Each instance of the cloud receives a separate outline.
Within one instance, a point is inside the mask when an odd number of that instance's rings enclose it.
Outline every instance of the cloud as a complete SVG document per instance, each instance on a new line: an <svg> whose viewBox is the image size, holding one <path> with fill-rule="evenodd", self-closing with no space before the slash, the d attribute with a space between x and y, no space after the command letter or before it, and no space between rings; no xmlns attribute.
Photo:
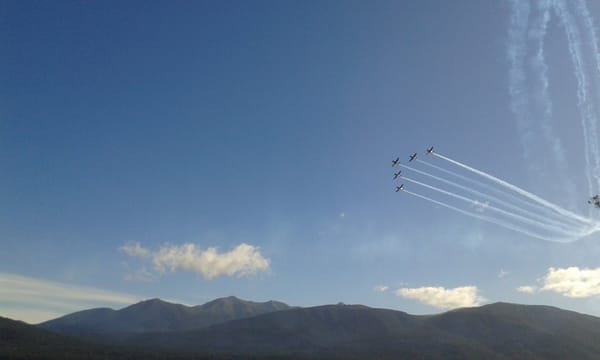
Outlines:
<svg viewBox="0 0 600 360"><path fill-rule="evenodd" d="M139 242L134 242L132 243L128 243L125 245L119 248L119 250L129 256L134 257L146 258L150 256L150 251L142 247L141 246Z"/></svg>
<svg viewBox="0 0 600 360"><path fill-rule="evenodd" d="M191 243L186 243L182 245L162 245L158 251L152 252L136 244L123 246L119 249L129 256L149 259L152 263L156 272L160 274L178 271L188 271L197 273L207 280L211 280L223 276L229 276L244 277L253 275L260 272L268 271L270 266L270 260L262 256L257 247L242 243L228 252L219 253L215 247L210 247L204 250Z"/></svg>
<svg viewBox="0 0 600 360"><path fill-rule="evenodd" d="M126 281L133 282L152 282L156 280L157 279L157 275L149 271L144 267L142 267L142 268L132 273L126 274L123 279Z"/></svg>
<svg viewBox="0 0 600 360"><path fill-rule="evenodd" d="M537 287L533 286L519 286L517 289L517 291L525 294L533 294L537 292Z"/></svg>
<svg viewBox="0 0 600 360"><path fill-rule="evenodd" d="M9 273L0 273L0 315L33 323L44 321L68 313L92 307L107 306L118 306L129 305L141 300L142 298L134 295L119 293L96 288L79 286L33 278Z"/></svg>
<svg viewBox="0 0 600 360"><path fill-rule="evenodd" d="M378 285L373 288L373 290L376 292L383 293L388 291L389 290L389 286L382 285Z"/></svg>
<svg viewBox="0 0 600 360"><path fill-rule="evenodd" d="M592 269L579 269L578 267L558 268L551 267L542 279L543 285L540 290L555 292L567 297L576 298L583 298L600 295L600 268Z"/></svg>
<svg viewBox="0 0 600 360"><path fill-rule="evenodd" d="M473 202L471 206L476 212L481 213L485 212L489 206L489 202L487 201L477 201L477 200Z"/></svg>
<svg viewBox="0 0 600 360"><path fill-rule="evenodd" d="M502 278L506 277L509 273L510 272L503 270L505 269L500 269L499 273L498 274L498 278Z"/></svg>
<svg viewBox="0 0 600 360"><path fill-rule="evenodd" d="M400 288L395 294L400 297L414 300L441 309L452 309L462 307L468 307L481 305L486 300L478 295L478 288L475 286L464 286L450 289L446 289L442 287Z"/></svg>

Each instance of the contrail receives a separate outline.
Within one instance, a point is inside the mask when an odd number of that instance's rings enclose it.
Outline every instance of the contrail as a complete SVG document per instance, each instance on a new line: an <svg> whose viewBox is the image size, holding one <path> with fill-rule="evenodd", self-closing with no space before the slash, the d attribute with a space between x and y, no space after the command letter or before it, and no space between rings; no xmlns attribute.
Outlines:
<svg viewBox="0 0 600 360"><path fill-rule="evenodd" d="M491 205L488 205L484 208L487 208L496 212L523 222L529 223L529 224L543 228L549 231L553 231L567 235L576 236L579 234L562 229L548 224L533 220L523 216L495 207ZM467 202L473 205L482 205L479 202L474 200L452 192L444 190L434 186L430 185L405 177L403 179L410 182L430 189Z"/></svg>
<svg viewBox="0 0 600 360"><path fill-rule="evenodd" d="M550 12L551 4L550 0L538 0L538 8L539 14L532 23L532 28L530 32L530 37L537 42L537 50L531 62L532 69L537 78L538 86L534 86L536 103L539 105L541 113L541 126L542 132L552 151L561 182L565 184L565 187L571 206L575 197L575 191L574 184L566 177L567 171L567 162L565 156L565 152L561 140L555 135L551 122L553 115L553 105L548 92L549 84L548 73L548 66L546 63L544 49L545 41L544 41L547 31L547 27L550 20Z"/></svg>
<svg viewBox="0 0 600 360"><path fill-rule="evenodd" d="M518 202L522 205L543 211L559 220L566 222L570 222L572 225L581 226L581 221L569 217L561 216L547 207L540 205L539 204L516 196L503 190L494 187L488 184L482 182L462 175L455 172L419 159L415 160L423 164L440 171L451 175L455 177L476 185L491 191L502 196L509 198L514 201Z"/></svg>
<svg viewBox="0 0 600 360"><path fill-rule="evenodd" d="M444 207L458 212L462 214L486 221L529 236L548 241L565 242L571 242L575 240L570 238L556 238L552 239L536 233L530 231L503 221L492 218L486 216L463 210L459 208L414 192L407 190L403 190L403 192L422 199Z"/></svg>
<svg viewBox="0 0 600 360"><path fill-rule="evenodd" d="M562 215L567 216L587 224L591 224L591 220L569 211L559 206L549 202L533 194L507 182L491 175L449 158L438 153L433 153L433 155L474 173L488 179L517 193L529 199L547 207Z"/></svg>
<svg viewBox="0 0 600 360"><path fill-rule="evenodd" d="M579 0L577 6L577 11L581 16L589 37L596 65L596 71L600 76L600 52L598 42L598 38L595 25L586 4L585 0ZM600 188L600 159L598 147L597 132L597 118L593 117L590 124L591 126L590 132L593 137L592 141L594 158L594 171L593 175L596 179L598 188ZM598 83L598 78L596 77L597 86L600 87Z"/></svg>
<svg viewBox="0 0 600 360"><path fill-rule="evenodd" d="M524 151L525 158L531 158L529 146L535 136L531 126L532 120L528 110L529 106L529 101L528 94L525 83L526 75L524 69L524 60L527 52L526 43L526 37L530 7L529 2L517 0L512 0L509 32L508 37L508 59L510 63L509 78L510 107L516 118L520 136Z"/></svg>
<svg viewBox="0 0 600 360"><path fill-rule="evenodd" d="M571 224L561 223L542 215L535 213L529 211L520 207L507 202L494 196L487 194L481 192L446 179L434 175L427 172L416 169L404 164L400 164L400 166L409 170L452 186L456 187L465 191L502 205L514 211L519 212L523 215L528 216L547 223L547 225L552 225L558 227L563 227L564 231L569 231L568 227L572 228L570 230L574 230Z"/></svg>
<svg viewBox="0 0 600 360"><path fill-rule="evenodd" d="M588 183L589 194L593 194L593 183L591 175L591 161L590 156L592 152L591 140L591 136L595 136L595 134L590 135L590 127L591 109L588 103L587 82L583 61L581 54L581 42L580 35L570 14L567 8L564 0L554 0L553 5L556 13L564 27L568 41L568 46L571 58L573 63L578 86L577 90L578 106L580 113L584 144L584 156L586 167L586 175Z"/></svg>

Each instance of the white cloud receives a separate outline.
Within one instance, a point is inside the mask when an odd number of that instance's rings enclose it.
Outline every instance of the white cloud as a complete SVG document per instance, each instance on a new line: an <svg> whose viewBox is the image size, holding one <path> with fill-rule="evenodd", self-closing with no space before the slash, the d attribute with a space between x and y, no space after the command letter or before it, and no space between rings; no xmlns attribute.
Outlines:
<svg viewBox="0 0 600 360"><path fill-rule="evenodd" d="M537 287L533 286L519 286L517 289L517 291L525 294L533 294L537 292Z"/></svg>
<svg viewBox="0 0 600 360"><path fill-rule="evenodd" d="M583 298L600 295L600 268L592 269L579 269L578 267L556 268L551 267L542 279L543 285L540 291L550 291L555 292L567 297L576 298Z"/></svg>
<svg viewBox="0 0 600 360"><path fill-rule="evenodd" d="M130 242L119 248L119 250L129 256L134 257L146 258L150 256L150 251L149 251L141 246L139 242L134 242L132 243Z"/></svg>
<svg viewBox="0 0 600 360"><path fill-rule="evenodd" d="M389 290L389 286L382 285L378 285L373 288L373 290L376 292L383 293L388 291Z"/></svg>
<svg viewBox="0 0 600 360"><path fill-rule="evenodd" d="M0 273L0 315L32 323L44 321L68 313L93 307L104 306L120 306L129 305L142 299L141 297L89 287L85 287L38 279L7 273Z"/></svg>
<svg viewBox="0 0 600 360"><path fill-rule="evenodd" d="M155 270L160 274L182 270L198 273L206 279L211 280L223 276L230 276L243 277L253 275L259 272L269 271L270 260L262 256L257 247L242 243L228 252L219 253L215 247L210 247L205 250L199 248L194 244L186 243L182 245L164 245L158 251L152 252L136 244L119 248L121 249L128 248L122 252L130 256L151 259Z"/></svg>
<svg viewBox="0 0 600 360"><path fill-rule="evenodd" d="M442 287L400 288L395 294L400 297L414 300L441 309L452 309L462 307L468 307L481 305L486 300L478 295L478 288L475 286L464 286L450 289L446 289Z"/></svg>

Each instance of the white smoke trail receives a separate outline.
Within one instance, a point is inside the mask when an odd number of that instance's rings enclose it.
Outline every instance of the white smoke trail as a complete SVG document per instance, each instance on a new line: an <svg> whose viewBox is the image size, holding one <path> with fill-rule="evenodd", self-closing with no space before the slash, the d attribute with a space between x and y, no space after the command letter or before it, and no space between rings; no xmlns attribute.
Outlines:
<svg viewBox="0 0 600 360"><path fill-rule="evenodd" d="M501 196L503 196L522 205L542 211L551 216L555 217L557 220L567 222L577 226L582 226L580 221L570 218L566 218L563 216L554 212L546 207L522 198L516 196L502 189L499 189L483 182L464 176L455 172L419 159L416 160L416 161L427 166L455 177L495 193Z"/></svg>
<svg viewBox="0 0 600 360"><path fill-rule="evenodd" d="M538 86L534 87L536 103L538 104L541 114L541 125L542 133L549 144L555 159L560 183L565 184L564 188L566 193L572 208L575 197L575 191L574 184L567 177L568 169L563 146L561 140L555 135L551 122L553 115L553 105L548 92L549 84L548 71L548 67L546 63L544 50L545 42L545 38L550 17L551 0L538 0L538 10L539 14L532 23L532 27L530 31L530 38L537 43L537 50L531 62L532 69L537 79Z"/></svg>
<svg viewBox="0 0 600 360"><path fill-rule="evenodd" d="M581 41L579 32L564 0L553 0L553 7L565 30L568 41L569 52L574 66L574 70L578 85L577 91L578 105L580 113L584 145L584 156L586 167L586 175L588 183L588 190L591 195L593 192L593 184L591 170L591 159L592 151L591 136L596 136L590 134L592 113L588 101L588 96L587 89L588 85L587 77L584 70L584 65L582 56Z"/></svg>
<svg viewBox="0 0 600 360"><path fill-rule="evenodd" d="M577 4L577 10L583 20L583 23L590 39L590 44L592 48L595 64L596 71L600 76L600 51L598 42L598 38L595 25L586 4L585 0L579 0ZM596 179L597 183L597 190L600 190L600 160L597 135L598 133L597 117L592 117L590 125L591 127L589 131L592 137L591 141L592 151L594 158L594 170L593 175ZM598 77L596 77L597 88L600 88Z"/></svg>
<svg viewBox="0 0 600 360"><path fill-rule="evenodd" d="M567 238L553 238L547 237L537 233L532 232L528 230L514 225L501 220L496 219L475 213L467 211L451 205L445 203L411 191L409 190L404 190L403 192L422 199L433 203L446 208L453 210L465 215L469 216L492 223L523 234L529 236L540 239L549 241L562 242L571 242L577 239Z"/></svg>
<svg viewBox="0 0 600 360"><path fill-rule="evenodd" d="M483 198L497 203L511 210L541 221L548 225L552 225L556 227L561 227L566 231L574 231L579 229L574 227L570 224L560 223L543 215L536 213L527 210L491 195L483 193L474 189L434 175L427 172L416 169L404 164L400 164L400 166L409 170L436 180Z"/></svg>
<svg viewBox="0 0 600 360"><path fill-rule="evenodd" d="M510 63L509 78L510 107L516 118L525 158L529 159L532 157L530 153L529 146L535 135L531 128L532 121L528 110L529 106L528 92L526 88L526 75L524 69L524 63L527 51L526 38L530 8L529 1L511 0L511 9L510 24L508 38L508 59Z"/></svg>
<svg viewBox="0 0 600 360"><path fill-rule="evenodd" d="M559 206L549 202L529 192L507 182L496 177L449 158L438 153L434 153L433 155L449 162L455 165L472 172L494 182L527 198L539 204L547 207L562 215L578 220L586 224L590 224L592 220L571 212Z"/></svg>
<svg viewBox="0 0 600 360"><path fill-rule="evenodd" d="M565 230L555 226L550 225L516 214L510 212L493 206L488 204L485 208L496 212L503 215L528 224L542 228L548 231L552 231L563 234L571 236L579 236L580 232L574 232ZM431 185L426 184L416 180L405 177L403 179L407 181L430 189L447 195L461 200L476 206L482 205L477 201L458 194L448 191L442 189Z"/></svg>

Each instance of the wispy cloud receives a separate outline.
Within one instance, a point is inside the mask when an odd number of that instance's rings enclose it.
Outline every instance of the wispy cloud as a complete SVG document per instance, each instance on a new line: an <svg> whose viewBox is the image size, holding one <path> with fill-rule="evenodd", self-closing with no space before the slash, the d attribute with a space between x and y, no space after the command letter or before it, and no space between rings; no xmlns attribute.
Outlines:
<svg viewBox="0 0 600 360"><path fill-rule="evenodd" d="M500 269L499 273L498 274L498 278L503 278L507 276L508 274L509 276L509 272L504 270L505 269Z"/></svg>
<svg viewBox="0 0 600 360"><path fill-rule="evenodd" d="M464 287L459 287L447 289L443 287L430 287L408 288L401 288L395 293L400 297L415 300L421 303L442 309L451 309L465 307L478 306L485 302L484 298L478 295L478 288L475 286L462 286Z"/></svg>
<svg viewBox="0 0 600 360"><path fill-rule="evenodd" d="M152 282L156 280L157 280L157 275L147 270L147 268L143 267L142 268L134 272L126 274L123 279L126 281L133 282Z"/></svg>
<svg viewBox="0 0 600 360"><path fill-rule="evenodd" d="M518 286L516 290L521 293L528 294L532 294L536 293L538 289L537 288L536 286Z"/></svg>
<svg viewBox="0 0 600 360"><path fill-rule="evenodd" d="M150 251L149 251L141 246L139 242L130 242L119 248L119 250L129 256L134 257L138 257L145 258L151 256Z"/></svg>
<svg viewBox="0 0 600 360"><path fill-rule="evenodd" d="M156 251L151 251L142 247L138 242L124 246L119 249L129 256L135 257L150 261L158 274L163 274L167 272L185 271L194 272L209 280L224 276L246 277L262 272L268 271L270 267L270 260L262 256L258 247L242 243L228 252L219 253L215 247L210 247L204 250L191 243L186 243L182 245L163 245Z"/></svg>
<svg viewBox="0 0 600 360"><path fill-rule="evenodd" d="M378 286L374 286L373 290L376 292L383 293L388 291L389 290L389 286L381 285L376 285Z"/></svg>
<svg viewBox="0 0 600 360"><path fill-rule="evenodd" d="M576 298L585 298L600 295L600 268L590 269L574 267L562 268L554 268L550 267L542 279L543 285L539 291L549 291L557 293L567 297Z"/></svg>
<svg viewBox="0 0 600 360"><path fill-rule="evenodd" d="M92 307L105 306L122 306L134 303L142 299L138 296L114 292L96 288L79 286L7 273L0 273L0 313L4 316L32 323L44 321L68 313Z"/></svg>

